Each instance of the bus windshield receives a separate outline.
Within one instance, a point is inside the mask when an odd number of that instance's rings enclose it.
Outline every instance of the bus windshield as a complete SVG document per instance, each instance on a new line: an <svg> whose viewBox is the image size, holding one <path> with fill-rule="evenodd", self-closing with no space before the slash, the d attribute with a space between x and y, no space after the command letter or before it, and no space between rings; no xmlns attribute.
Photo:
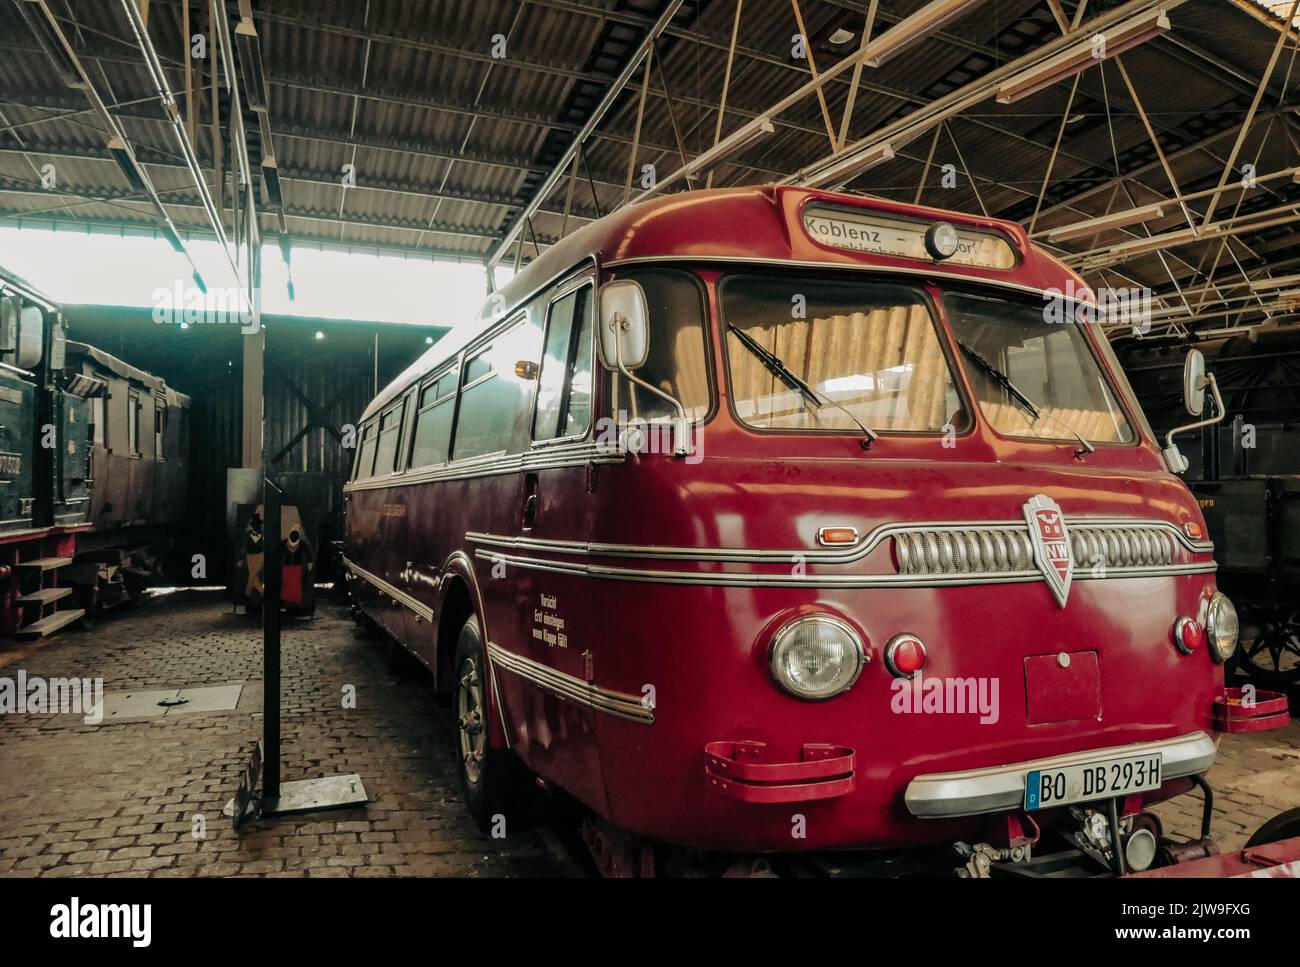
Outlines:
<svg viewBox="0 0 1300 967"><path fill-rule="evenodd" d="M1124 444L1134 442L1134 432L1078 324L1047 321L1041 303L1020 302L964 293L948 293L943 300L945 312L983 415L997 432L1005 436L1071 442L1082 439L1096 443Z"/></svg>
<svg viewBox="0 0 1300 967"><path fill-rule="evenodd" d="M926 298L919 290L900 285L792 277L729 276L721 285L721 303L733 404L739 420L758 429L852 432L942 432L946 426L965 424L948 361ZM774 356L793 380L770 363Z"/></svg>

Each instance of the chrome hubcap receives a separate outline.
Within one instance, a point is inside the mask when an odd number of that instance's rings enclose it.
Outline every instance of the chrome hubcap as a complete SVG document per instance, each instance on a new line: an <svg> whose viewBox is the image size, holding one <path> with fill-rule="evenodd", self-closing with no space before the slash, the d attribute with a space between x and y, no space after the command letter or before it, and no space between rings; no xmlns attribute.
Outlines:
<svg viewBox="0 0 1300 967"><path fill-rule="evenodd" d="M484 705L481 681L476 663L473 658L466 658L460 667L457 694L457 719L459 747L466 779L471 785L479 782L486 746L486 734L483 716Z"/></svg>

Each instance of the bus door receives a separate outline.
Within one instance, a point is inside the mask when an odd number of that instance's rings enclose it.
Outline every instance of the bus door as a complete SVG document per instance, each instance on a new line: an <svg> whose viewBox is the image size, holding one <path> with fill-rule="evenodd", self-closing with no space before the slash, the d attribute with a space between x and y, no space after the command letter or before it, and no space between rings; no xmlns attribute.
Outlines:
<svg viewBox="0 0 1300 967"><path fill-rule="evenodd" d="M366 494L372 511L377 511L376 538L367 567L385 582L400 591L403 570L405 565L403 535L409 525L407 511L408 487L383 485L397 483L400 470L401 442L407 393L383 410L379 417L375 442L372 478L380 485ZM375 615L390 635L401 641L408 641L405 614L408 609L402 600L389 593L381 596L382 606Z"/></svg>
<svg viewBox="0 0 1300 967"><path fill-rule="evenodd" d="M400 535L404 565L401 587L411 598L406 619L408 627L407 645L429 668L436 668L437 635L434 612L437 606L440 571L449 547L460 546L464 531L446 498L447 489L458 485L444 481L407 486L406 524ZM405 448L408 454L407 475L418 479L439 473L444 469L449 459L459 373L457 362L452 361L434 370L409 396L408 409L412 416L408 442Z"/></svg>
<svg viewBox="0 0 1300 967"><path fill-rule="evenodd" d="M524 754L533 768L598 809L604 801L595 734L595 710L585 700L584 691L593 678L599 628L591 620L594 584L578 570L574 571L513 567L518 623L517 649L525 662L516 674L498 669L499 681L508 676L521 701L511 706L526 717L528 748ZM593 281L585 277L560 284L545 304L543 345L517 515L521 557L540 556L527 549L538 541L580 546L591 540L593 499L589 491L590 442L593 430ZM581 569L582 556L560 557Z"/></svg>

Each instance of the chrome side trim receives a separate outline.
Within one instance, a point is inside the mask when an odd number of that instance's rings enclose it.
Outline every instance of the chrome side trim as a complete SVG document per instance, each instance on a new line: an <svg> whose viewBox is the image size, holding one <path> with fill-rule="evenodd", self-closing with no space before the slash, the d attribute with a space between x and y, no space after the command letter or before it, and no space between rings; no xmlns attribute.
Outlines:
<svg viewBox="0 0 1300 967"><path fill-rule="evenodd" d="M977 815L1021 808L1024 800L1026 774L1031 771L1078 765L1105 759L1139 755L1158 751L1162 757L1162 781L1202 773L1213 764L1217 751L1216 742L1207 734L1199 731L1160 741L1088 750L1030 761L965 771L916 776L907 786L904 801L912 815L922 818L944 818Z"/></svg>
<svg viewBox="0 0 1300 967"><path fill-rule="evenodd" d="M839 549L800 548L790 549L760 549L637 545L523 538L471 531L465 534L470 543L506 549L584 556L747 563L796 562L835 564L851 563L866 557L886 538L918 531L950 532L977 529L1025 535L1025 521L1012 522L984 521L894 523L877 526L856 544ZM1127 518L1071 516L1066 518L1067 527L1103 531L1142 528L1167 532L1191 553L1212 553L1213 542L1193 542L1176 525L1163 521Z"/></svg>
<svg viewBox="0 0 1300 967"><path fill-rule="evenodd" d="M570 445L504 456L498 454L472 458L450 463L346 484L343 489L345 493L368 490L393 488L434 482L571 466L582 466L589 463L602 464L623 463L626 456L625 452L595 443L584 443L577 446Z"/></svg>
<svg viewBox="0 0 1300 967"><path fill-rule="evenodd" d="M507 650L489 641L487 648L490 661L547 691L561 697L602 712L646 724L654 724L655 710L644 706L638 696L603 688Z"/></svg>
<svg viewBox="0 0 1300 967"><path fill-rule="evenodd" d="M718 587L823 587L850 588L947 587L1004 583L1043 582L1043 576L1039 570L989 573L935 574L878 574L856 575L735 573L708 571L686 571L611 567L531 558L478 549L474 557L493 563L503 562L509 567L611 580ZM1110 568L1096 577L1090 572L1075 573L1075 580L1100 580L1131 577L1145 577L1214 572L1218 566L1213 562L1154 567Z"/></svg>
<svg viewBox="0 0 1300 967"><path fill-rule="evenodd" d="M434 614L433 610L408 593L403 591L371 572L361 567L346 557L342 561L351 571L400 603L428 622L432 622Z"/></svg>

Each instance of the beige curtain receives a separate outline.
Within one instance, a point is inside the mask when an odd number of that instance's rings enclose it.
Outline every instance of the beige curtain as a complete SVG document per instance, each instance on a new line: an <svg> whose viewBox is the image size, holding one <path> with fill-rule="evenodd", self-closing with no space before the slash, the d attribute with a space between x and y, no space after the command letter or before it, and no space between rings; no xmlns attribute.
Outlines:
<svg viewBox="0 0 1300 967"><path fill-rule="evenodd" d="M945 401L949 380L947 364L925 307L918 305L904 305L805 320L787 320L745 328L746 333L782 359L790 369L815 388L829 379L869 374L876 389L863 388L858 396L836 397L846 406L869 402L873 429L906 430L939 429L947 420ZM755 404L750 422L764 424L781 413L766 414L757 409L760 399L786 393L786 387L731 333L729 351L733 391L742 414L750 410L745 401ZM809 413L799 426L816 427L816 422ZM792 414L804 409L797 401L787 412Z"/></svg>
<svg viewBox="0 0 1300 967"><path fill-rule="evenodd" d="M1067 426L1074 429L1090 442L1097 443L1126 442L1108 410L1068 408L1045 405L1039 407L1043 415L1037 422L1018 404L999 401L980 403L985 417L997 432L1009 436L1034 437L1069 440Z"/></svg>

